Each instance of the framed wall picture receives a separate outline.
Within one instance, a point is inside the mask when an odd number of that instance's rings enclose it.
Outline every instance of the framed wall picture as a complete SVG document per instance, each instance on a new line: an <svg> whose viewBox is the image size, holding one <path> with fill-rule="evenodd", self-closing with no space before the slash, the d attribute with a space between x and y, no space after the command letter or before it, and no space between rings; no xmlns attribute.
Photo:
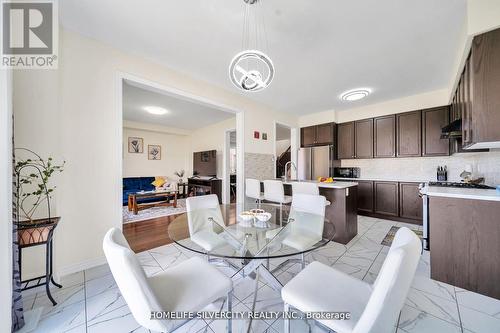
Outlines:
<svg viewBox="0 0 500 333"><path fill-rule="evenodd" d="M254 139L259 139L260 135L259 131L254 131Z"/></svg>
<svg viewBox="0 0 500 333"><path fill-rule="evenodd" d="M143 142L143 138L135 137L129 137L128 140L128 152L131 153L143 153L143 149L144 147Z"/></svg>
<svg viewBox="0 0 500 333"><path fill-rule="evenodd" d="M267 133L262 133L262 140L267 140L268 138L267 137Z"/></svg>
<svg viewBox="0 0 500 333"><path fill-rule="evenodd" d="M159 145L148 145L148 159L151 160L161 160L161 146Z"/></svg>

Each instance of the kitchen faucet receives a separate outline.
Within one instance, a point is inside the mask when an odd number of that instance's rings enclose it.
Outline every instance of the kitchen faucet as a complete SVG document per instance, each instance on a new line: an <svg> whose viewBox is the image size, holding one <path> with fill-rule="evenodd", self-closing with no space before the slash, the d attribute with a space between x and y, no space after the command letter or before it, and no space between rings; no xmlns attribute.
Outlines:
<svg viewBox="0 0 500 333"><path fill-rule="evenodd" d="M284 178L285 182L289 181L291 179L288 179L287 166L290 164L295 170L296 172L297 170L295 163L291 161L288 161L285 165L284 169L285 175L284 173Z"/></svg>

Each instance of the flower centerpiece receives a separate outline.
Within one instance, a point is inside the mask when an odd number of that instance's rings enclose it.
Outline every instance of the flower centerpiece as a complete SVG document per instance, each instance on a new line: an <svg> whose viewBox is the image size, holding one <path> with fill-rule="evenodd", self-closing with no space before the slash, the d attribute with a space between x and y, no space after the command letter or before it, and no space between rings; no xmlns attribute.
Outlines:
<svg viewBox="0 0 500 333"><path fill-rule="evenodd" d="M175 171L174 174L175 175L179 178L178 181L179 184L184 182L183 179L185 172L185 170L181 170L179 171Z"/></svg>

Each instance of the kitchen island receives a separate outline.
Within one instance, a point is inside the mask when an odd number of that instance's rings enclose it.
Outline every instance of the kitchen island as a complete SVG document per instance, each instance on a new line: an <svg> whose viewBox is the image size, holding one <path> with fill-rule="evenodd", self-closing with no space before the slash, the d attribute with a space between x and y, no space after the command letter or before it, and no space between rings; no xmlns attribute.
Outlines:
<svg viewBox="0 0 500 333"><path fill-rule="evenodd" d="M335 227L335 235L333 239L336 242L346 244L357 235L357 190L358 184L355 182L349 182L335 181L331 183L312 181L304 181L315 183L319 188L320 195L324 196L331 204L326 207L325 212L325 218L329 223L333 223ZM283 181L286 196L287 195L293 195L292 190L292 183L295 181Z"/></svg>

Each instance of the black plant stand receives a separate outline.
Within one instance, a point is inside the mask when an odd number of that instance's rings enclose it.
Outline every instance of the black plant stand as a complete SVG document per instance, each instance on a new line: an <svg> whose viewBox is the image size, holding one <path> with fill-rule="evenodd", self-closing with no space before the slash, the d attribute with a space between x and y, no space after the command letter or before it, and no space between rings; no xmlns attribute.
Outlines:
<svg viewBox="0 0 500 333"><path fill-rule="evenodd" d="M25 290L34 288L45 285L46 292L48 297L54 306L58 303L52 297L50 289L50 283L61 289L62 286L54 281L53 276L53 233L61 217L56 217L54 218L36 220L29 223L18 222L18 254L19 270L22 288L20 290ZM45 265L45 274L37 277L25 280L22 280L21 270L22 264L22 249L24 248L45 245L46 248Z"/></svg>

